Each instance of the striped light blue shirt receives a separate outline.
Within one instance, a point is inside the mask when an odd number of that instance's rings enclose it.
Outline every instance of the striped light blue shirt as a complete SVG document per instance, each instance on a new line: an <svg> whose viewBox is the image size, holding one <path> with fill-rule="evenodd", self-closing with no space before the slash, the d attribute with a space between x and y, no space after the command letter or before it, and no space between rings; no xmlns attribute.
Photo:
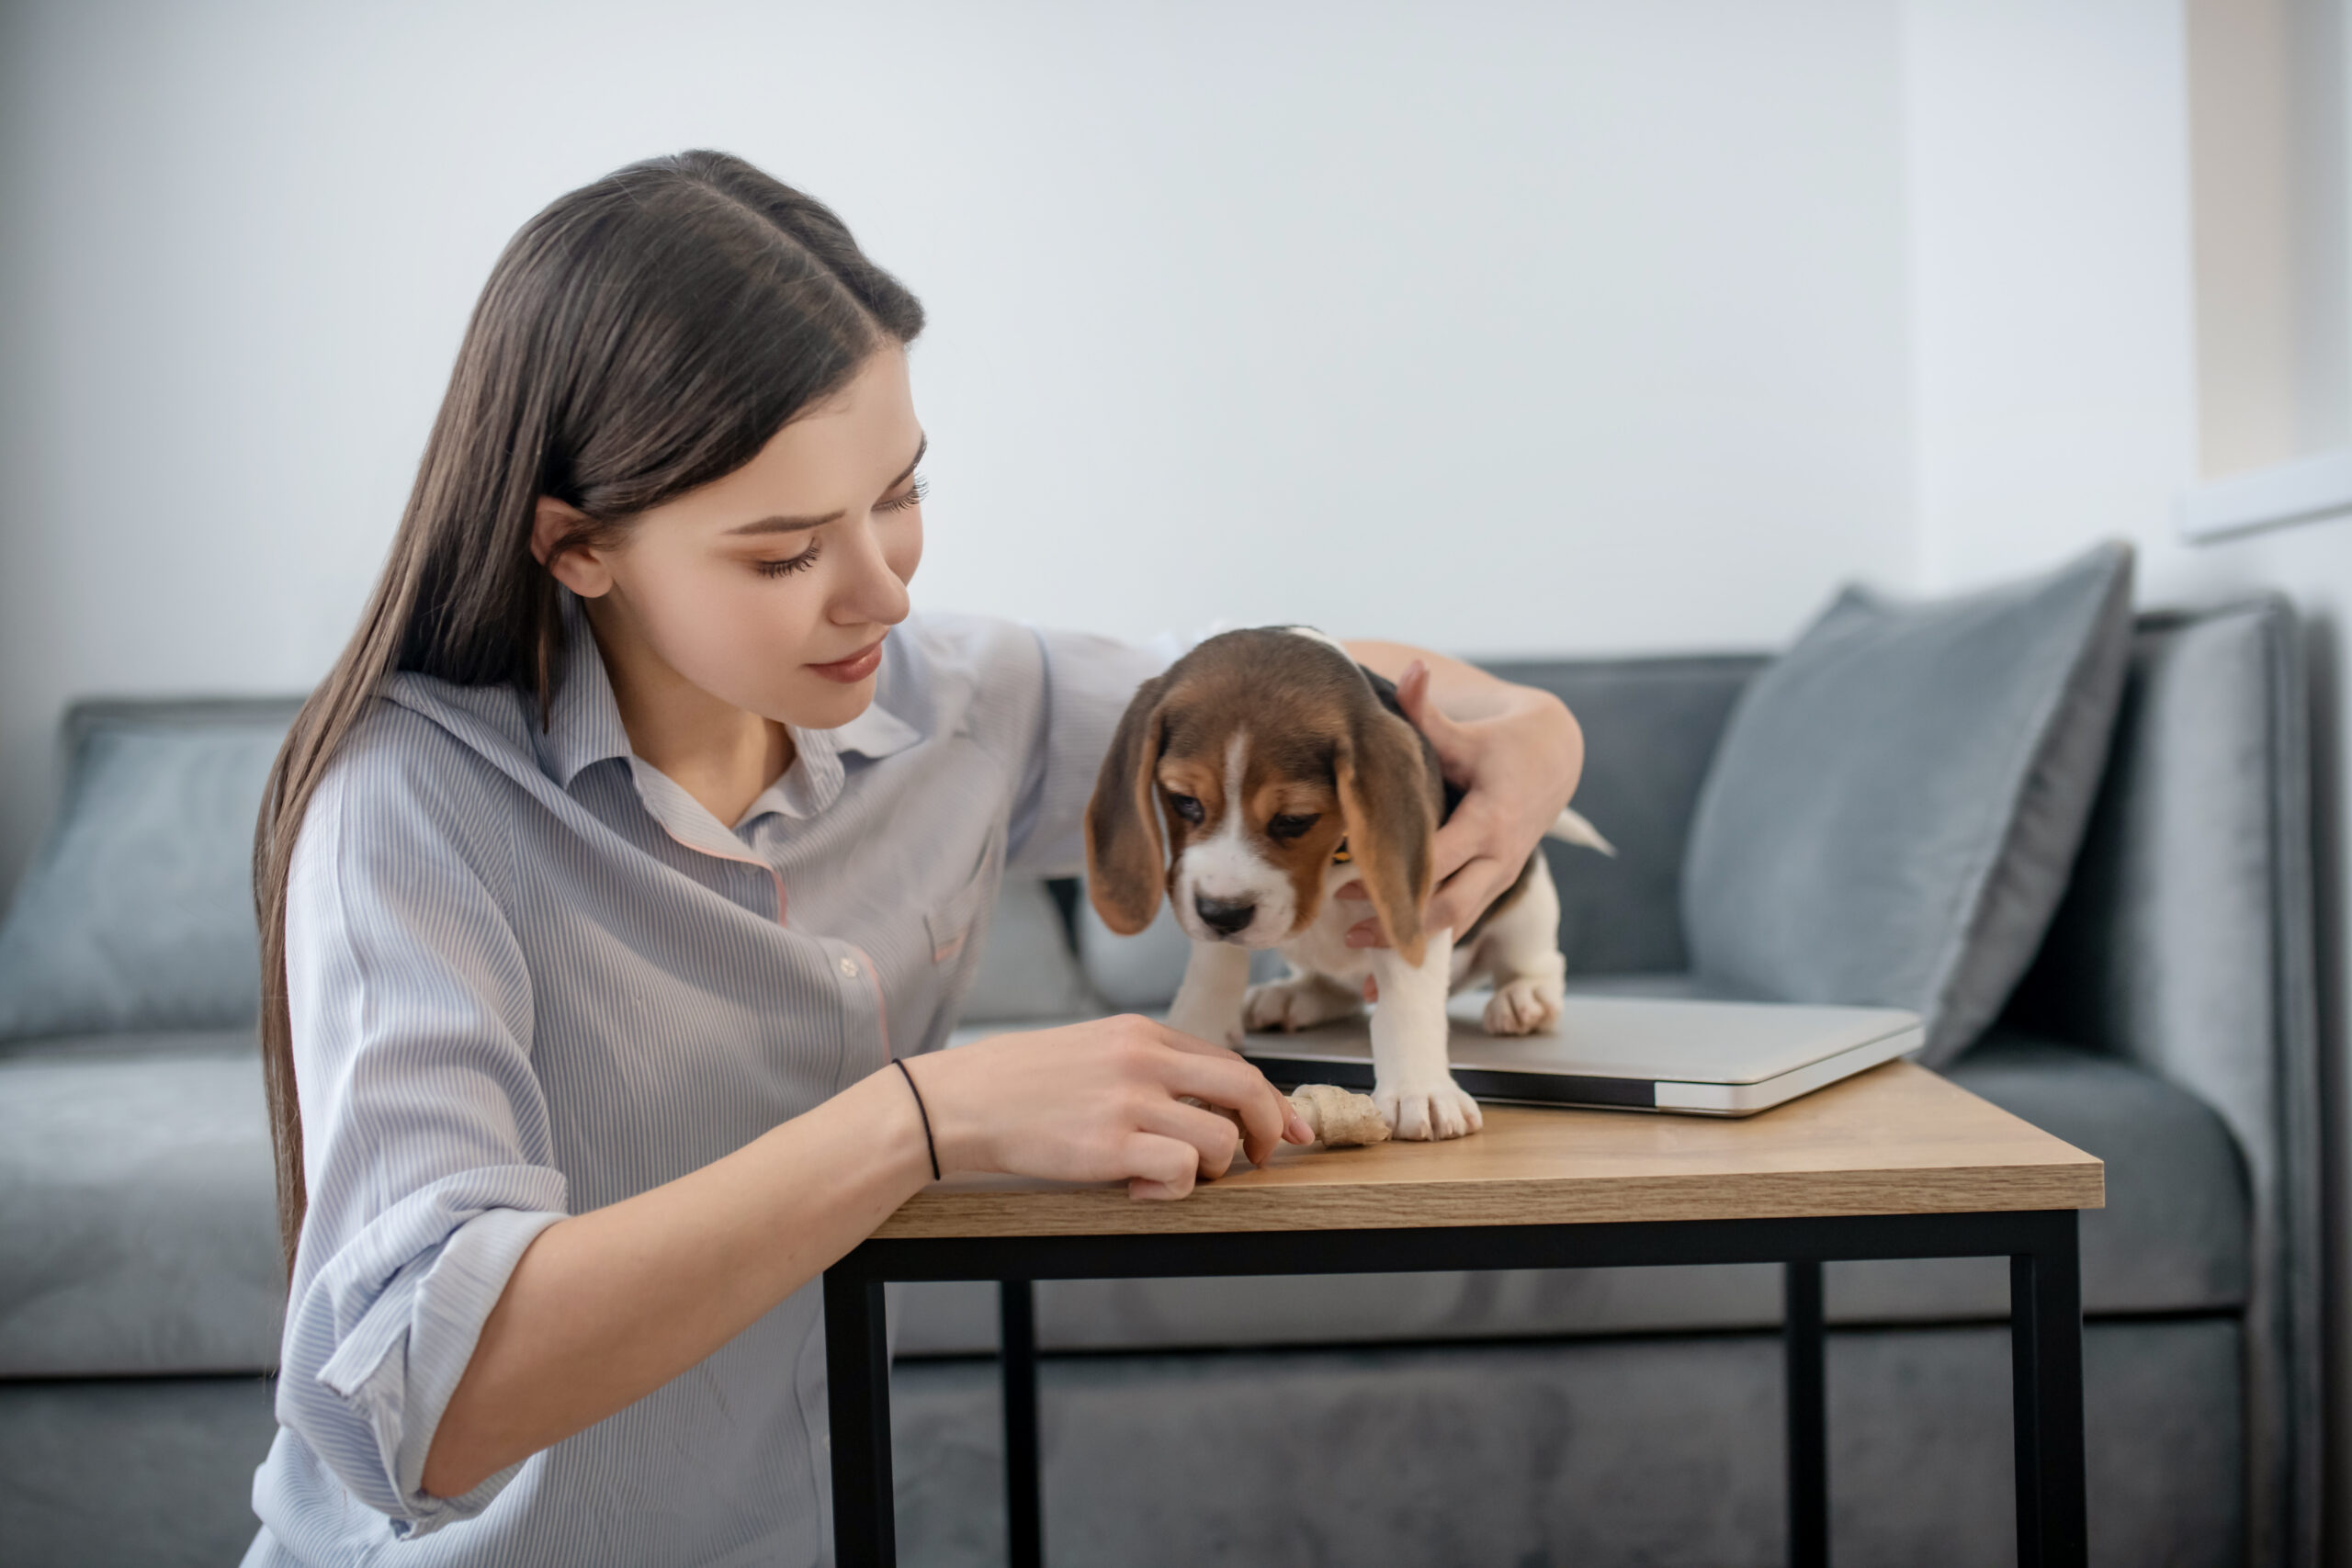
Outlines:
<svg viewBox="0 0 2352 1568"><path fill-rule="evenodd" d="M819 1287L800 1290L692 1371L605 1420L447 1500L419 1489L435 1428L517 1258L555 1220L624 1200L718 1160L899 1055L937 1048L950 1031L1001 874L1077 870L1083 806L1126 697L1174 653L977 617L912 616L888 640L874 705L833 731L795 729L792 766L730 827L632 752L584 614L565 592L571 649L547 731L522 692L396 674L327 771L298 835L288 899L288 980L310 1197L282 1346L276 1440L255 1480L254 1563L806 1564L826 1556L830 1502Z"/></svg>

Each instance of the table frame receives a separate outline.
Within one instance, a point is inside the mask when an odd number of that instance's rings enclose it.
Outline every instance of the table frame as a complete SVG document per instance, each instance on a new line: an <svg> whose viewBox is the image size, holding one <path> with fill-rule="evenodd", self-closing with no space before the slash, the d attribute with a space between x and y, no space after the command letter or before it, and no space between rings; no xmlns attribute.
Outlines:
<svg viewBox="0 0 2352 1568"><path fill-rule="evenodd" d="M1033 1281L1041 1279L1216 1276L1776 1262L1785 1265L1790 1561L1800 1568L1825 1568L1829 1557L1822 1262L1852 1259L2007 1255L2011 1260L2011 1341L2018 1541L2020 1568L2082 1568L2086 1556L2078 1213L2063 1210L1295 1231L879 1238L862 1243L824 1275L836 1562L842 1568L896 1563L885 1280L995 1280L1001 1283L1010 1554L1015 1568L1035 1568L1043 1561Z"/></svg>

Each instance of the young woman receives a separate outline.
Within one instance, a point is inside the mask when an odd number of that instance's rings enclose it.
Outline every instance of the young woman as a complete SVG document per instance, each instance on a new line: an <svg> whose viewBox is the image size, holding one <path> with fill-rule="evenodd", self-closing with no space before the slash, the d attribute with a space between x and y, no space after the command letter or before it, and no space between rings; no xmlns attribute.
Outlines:
<svg viewBox="0 0 2352 1568"><path fill-rule="evenodd" d="M268 1075L290 1283L273 1449L256 1477L254 1564L356 1562L398 1540L402 1563L807 1562L823 1555L828 1484L817 1276L940 1170L1125 1181L1136 1197L1167 1199L1306 1131L1258 1071L1234 1054L1132 1017L1007 1036L939 1054L976 955L968 936L1006 874L1069 874L1081 863L1080 818L1110 734L1131 690L1164 660L1114 641L909 610L922 541L922 450L904 355L923 313L825 208L733 158L699 152L634 165L555 201L499 259L471 321L386 569L351 643L297 721L275 769L255 845ZM1408 682L1410 709L1471 793L1440 839L1432 923L1464 925L1504 885L1575 787L1582 742L1556 700L1393 644L1351 644L1360 659Z"/></svg>

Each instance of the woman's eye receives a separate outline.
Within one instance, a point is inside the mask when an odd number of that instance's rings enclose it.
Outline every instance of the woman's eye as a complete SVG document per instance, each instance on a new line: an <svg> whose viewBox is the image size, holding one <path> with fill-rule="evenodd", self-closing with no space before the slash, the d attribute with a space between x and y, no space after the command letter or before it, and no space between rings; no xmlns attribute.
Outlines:
<svg viewBox="0 0 2352 1568"><path fill-rule="evenodd" d="M1193 825L1199 825L1204 821L1204 810L1200 801L1196 797L1170 793L1169 796L1170 807L1184 820Z"/></svg>
<svg viewBox="0 0 2352 1568"><path fill-rule="evenodd" d="M1276 840L1288 840L1297 838L1313 827L1319 818L1319 814L1278 814L1268 819L1267 829L1269 835Z"/></svg>
<svg viewBox="0 0 2352 1568"><path fill-rule="evenodd" d="M905 494L895 499L882 502L879 509L891 512L904 511L919 504L927 493L928 484L926 478L918 477Z"/></svg>
<svg viewBox="0 0 2352 1568"><path fill-rule="evenodd" d="M762 560L753 563L755 570L764 576L777 578L806 570L814 565L819 553L819 545L813 540L808 547L797 555L780 560Z"/></svg>

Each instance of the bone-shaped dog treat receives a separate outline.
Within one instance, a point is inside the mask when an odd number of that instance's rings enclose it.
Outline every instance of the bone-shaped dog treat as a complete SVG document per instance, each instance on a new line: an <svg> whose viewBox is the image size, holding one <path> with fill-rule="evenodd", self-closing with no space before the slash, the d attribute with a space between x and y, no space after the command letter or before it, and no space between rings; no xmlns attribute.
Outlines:
<svg viewBox="0 0 2352 1568"><path fill-rule="evenodd" d="M1302 1085L1291 1092L1290 1101L1327 1149L1386 1142L1391 1133L1374 1099L1331 1085Z"/></svg>

